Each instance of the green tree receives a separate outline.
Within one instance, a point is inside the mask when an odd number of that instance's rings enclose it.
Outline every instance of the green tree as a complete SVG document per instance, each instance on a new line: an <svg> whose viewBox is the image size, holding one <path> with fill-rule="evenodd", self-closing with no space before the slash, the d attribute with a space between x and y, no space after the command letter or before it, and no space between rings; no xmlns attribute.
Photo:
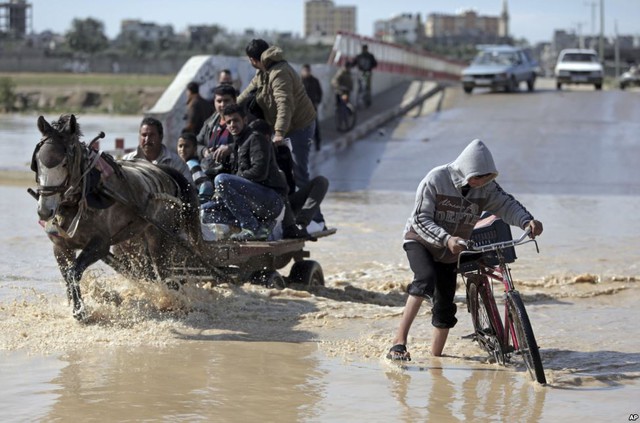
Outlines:
<svg viewBox="0 0 640 423"><path fill-rule="evenodd" d="M71 49L77 52L86 53L90 55L102 51L108 47L109 42L104 32L104 24L100 21L92 18L80 19L76 18L72 22L71 30L67 32L66 37L68 43Z"/></svg>
<svg viewBox="0 0 640 423"><path fill-rule="evenodd" d="M12 111L14 107L14 103L16 99L15 88L15 84L11 78L6 77L2 77L0 80L0 110L6 112Z"/></svg>

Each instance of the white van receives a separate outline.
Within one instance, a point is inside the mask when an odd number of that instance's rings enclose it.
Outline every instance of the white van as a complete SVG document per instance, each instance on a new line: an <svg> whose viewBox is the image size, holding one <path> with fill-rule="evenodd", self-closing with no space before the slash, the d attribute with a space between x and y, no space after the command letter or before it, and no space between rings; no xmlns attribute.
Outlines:
<svg viewBox="0 0 640 423"><path fill-rule="evenodd" d="M599 60L597 53L591 49L563 49L560 54L555 68L556 86L559 91L563 84L593 84L596 90L601 90L603 79L603 67Z"/></svg>

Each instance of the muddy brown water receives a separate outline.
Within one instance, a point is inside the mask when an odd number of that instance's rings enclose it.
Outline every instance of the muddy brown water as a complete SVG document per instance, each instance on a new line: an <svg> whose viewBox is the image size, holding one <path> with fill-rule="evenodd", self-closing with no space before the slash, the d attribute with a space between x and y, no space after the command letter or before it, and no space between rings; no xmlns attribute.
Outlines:
<svg viewBox="0 0 640 423"><path fill-rule="evenodd" d="M84 326L73 320L49 243L36 222L35 202L26 194L24 186L0 185L0 258L0 411L2 421L380 421L391 420L412 421L624 421L638 411L640 364L637 327L640 273L637 262L640 199L632 196L553 196L529 193L517 196L546 223L539 256L530 245L521 247L512 269L527 306L540 345L549 385L545 388L530 382L520 362L506 368L490 363L484 352L464 336L472 331L461 288L456 297L460 322L452 332L443 358L430 358L430 310L423 308L413 328L409 345L414 361L399 366L384 360L405 301L403 290L411 276L401 248L401 230L413 202L413 192L361 191L331 194L323 208L329 224L340 229L336 235L307 245L313 258L323 265L327 286L311 292L297 289L272 290L252 285L191 285L178 292L167 290L162 285L125 280L103 265L95 265L81 282L92 319ZM104 292L117 292L124 301L118 306L104 301ZM591 224L594 213L601 218L598 229ZM609 219L612 209L618 218Z"/></svg>

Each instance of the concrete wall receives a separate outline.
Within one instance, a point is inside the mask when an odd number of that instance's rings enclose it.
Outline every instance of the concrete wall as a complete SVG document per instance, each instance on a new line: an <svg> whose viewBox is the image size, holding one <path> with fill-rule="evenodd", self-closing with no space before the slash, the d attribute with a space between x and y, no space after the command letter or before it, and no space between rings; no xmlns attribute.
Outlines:
<svg viewBox="0 0 640 423"><path fill-rule="evenodd" d="M214 88L217 84L217 75L221 69L230 69L239 89L244 89L248 84L255 74L255 70L245 57L213 56L200 55L190 58L183 66L167 89L155 105L147 114L156 117L163 122L165 133L164 143L171 148L175 147L179 135L185 124L186 106L186 96L185 89L187 84L193 80L200 84L200 94L205 98L210 99ZM338 69L336 66L325 64L312 65L312 73L320 80L324 94L322 103L318 113L321 120L332 116L334 107L333 98L333 91L329 83ZM395 73L375 71L372 80L372 91L374 95L384 91L409 78L409 76ZM291 64L299 73L301 64ZM355 80L356 76L355 70L353 74Z"/></svg>

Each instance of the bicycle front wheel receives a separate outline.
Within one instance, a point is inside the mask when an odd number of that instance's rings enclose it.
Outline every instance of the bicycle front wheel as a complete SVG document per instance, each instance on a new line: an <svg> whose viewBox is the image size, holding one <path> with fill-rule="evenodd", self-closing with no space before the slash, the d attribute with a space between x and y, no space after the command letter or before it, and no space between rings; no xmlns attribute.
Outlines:
<svg viewBox="0 0 640 423"><path fill-rule="evenodd" d="M509 314L509 318L512 323L515 335L514 350L521 355L529 373L532 379L542 384L546 384L546 379L539 350L530 321L523 302L517 291L512 291L507 294L507 309Z"/></svg>
<svg viewBox="0 0 640 423"><path fill-rule="evenodd" d="M467 278L467 288L469 307L475 332L475 339L498 363L505 364L505 360L504 349L502 348L503 332L500 316L494 299L490 290L491 288L488 279L483 276L474 275Z"/></svg>

